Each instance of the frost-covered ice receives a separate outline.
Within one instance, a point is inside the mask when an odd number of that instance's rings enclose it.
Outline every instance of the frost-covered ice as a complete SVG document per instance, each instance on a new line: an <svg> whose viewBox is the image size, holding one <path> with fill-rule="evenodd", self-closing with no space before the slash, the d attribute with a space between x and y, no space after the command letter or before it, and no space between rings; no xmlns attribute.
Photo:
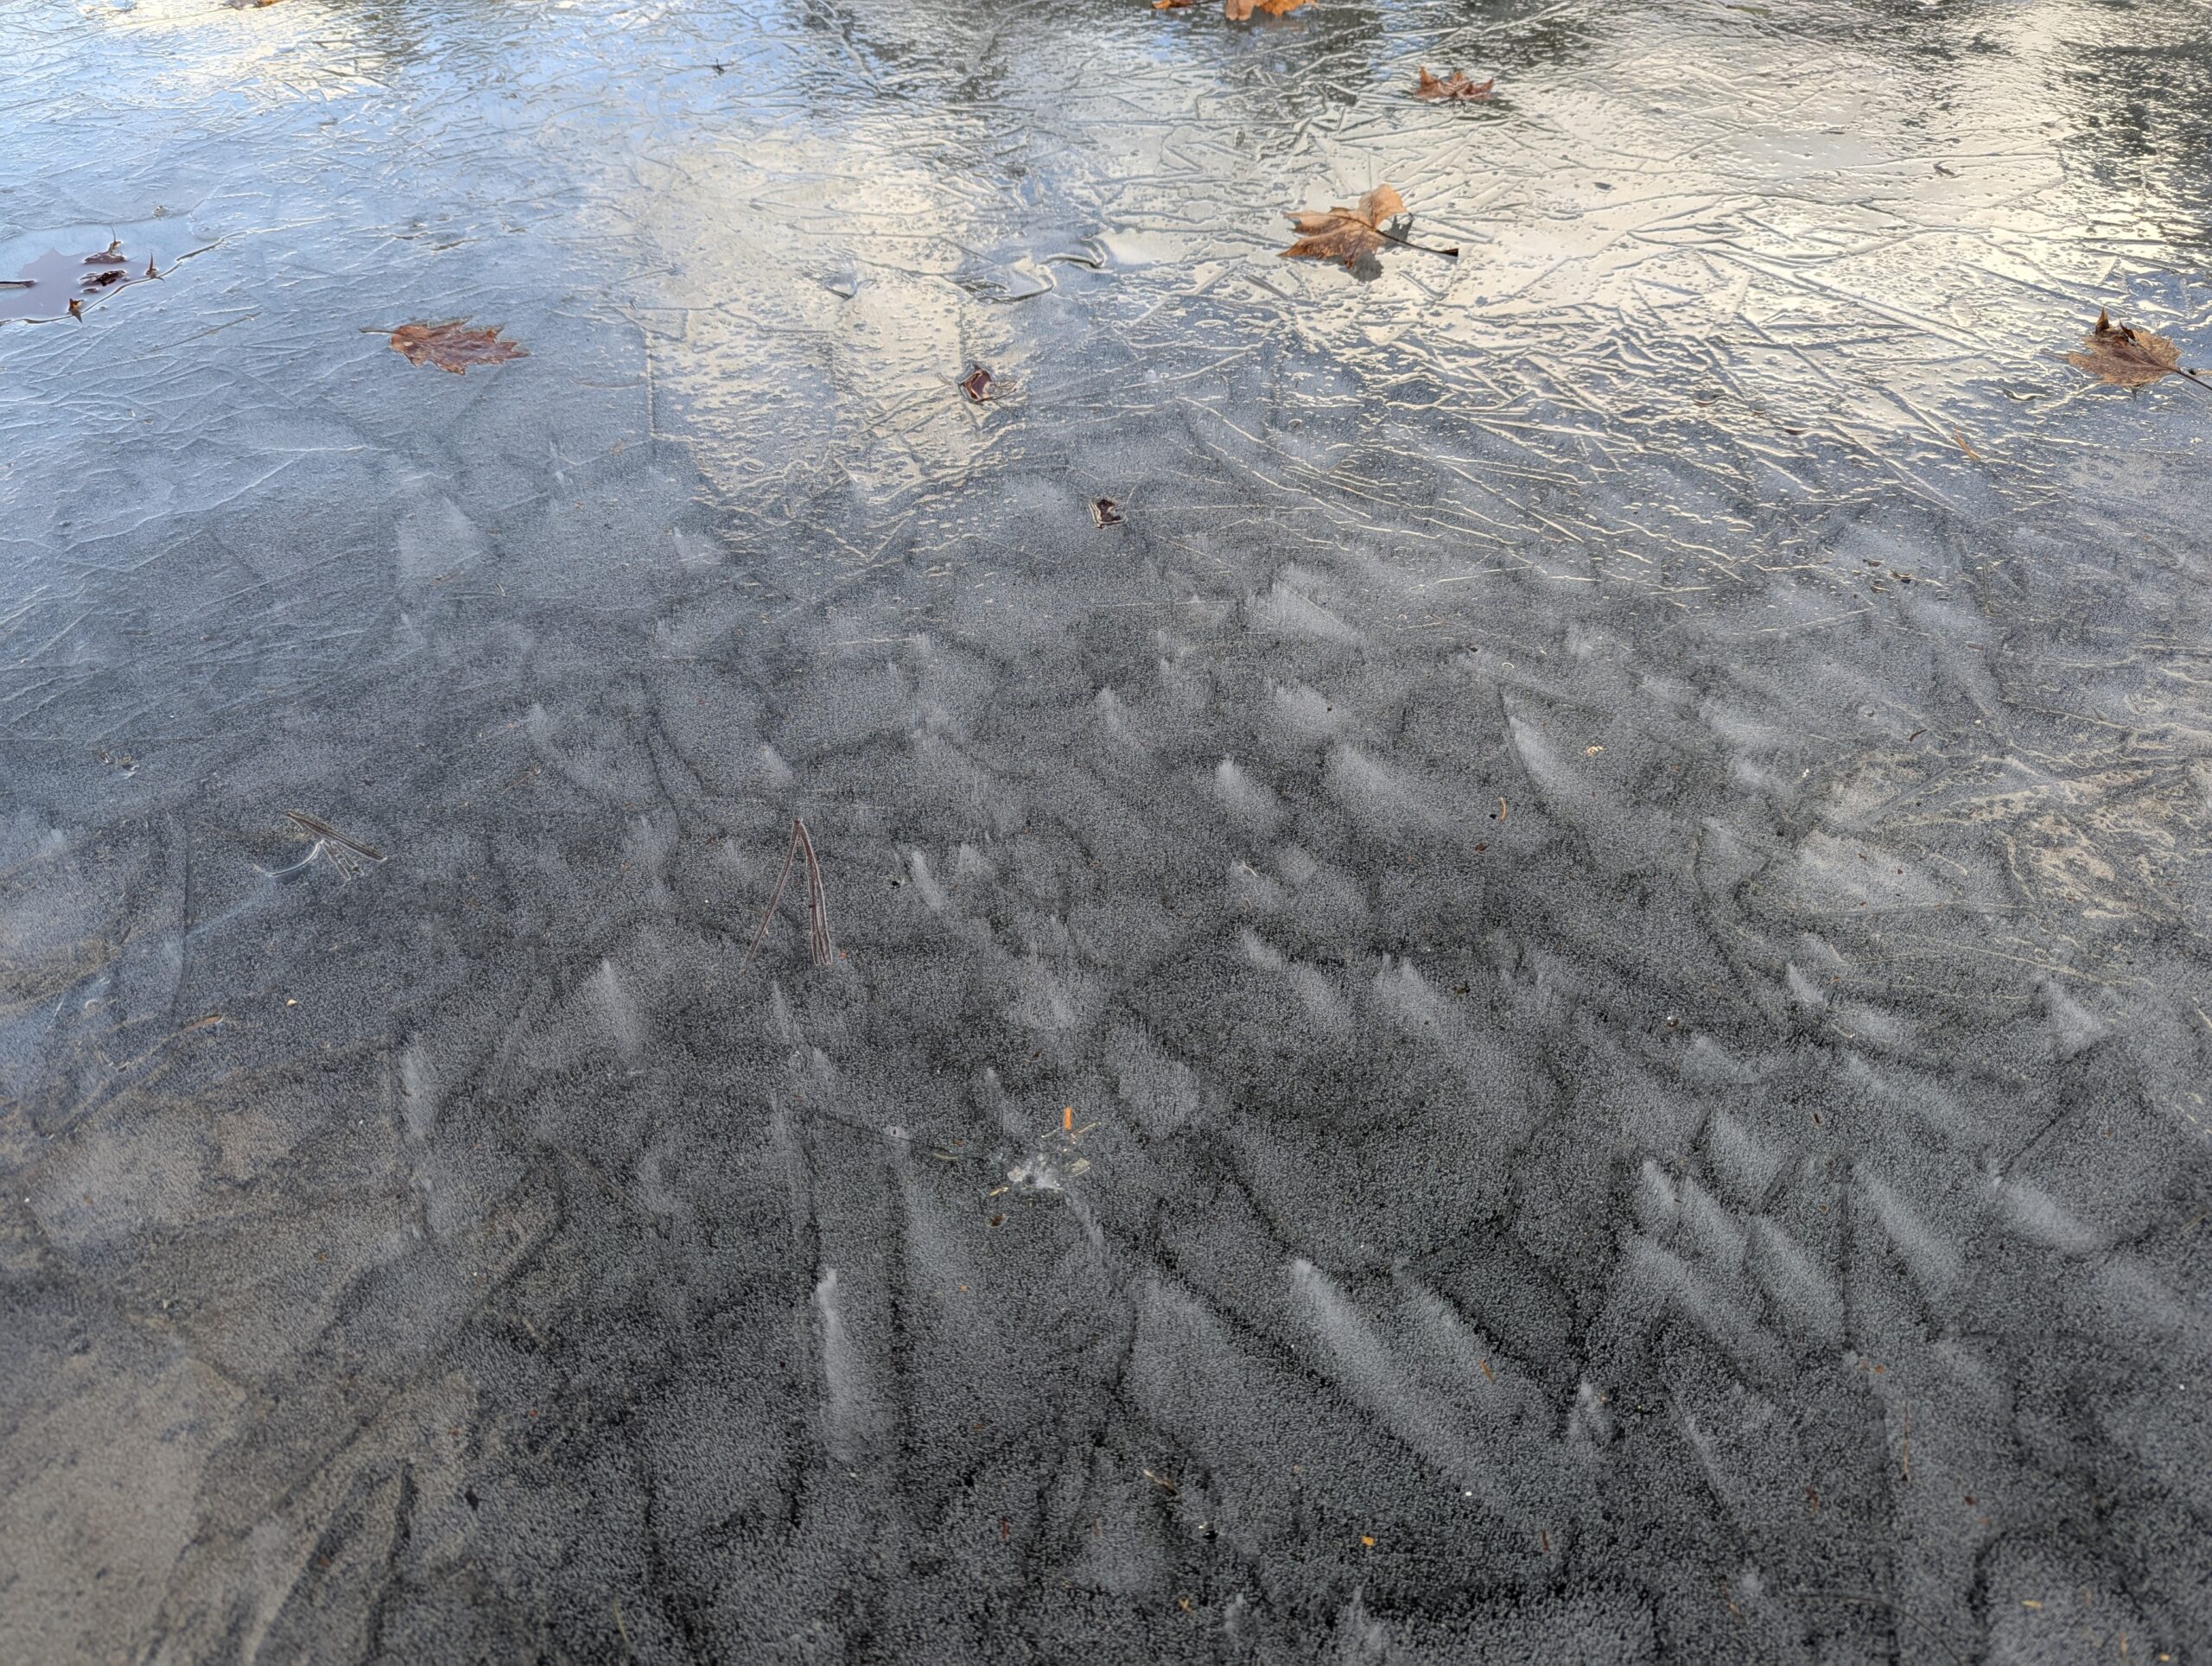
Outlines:
<svg viewBox="0 0 2212 1666"><path fill-rule="evenodd" d="M2207 818L2212 799L2202 392L2094 390L2057 358L2103 305L2212 360L2212 57L2193 4L1323 1L1275 25L1116 0L702 0L690 4L145 1L0 9L0 275L119 240L165 273L89 301L85 321L0 329L0 1660L2075 1661L2188 1659L2212 1633ZM1388 180L1459 262L1398 252L1375 282L1275 258L1284 219ZM461 315L505 327L531 356L459 378L409 366L378 331ZM761 955L742 965L799 815L822 857L837 960L810 968L799 883ZM1439 109L1403 96L1421 64L1498 76L1492 103ZM388 858L313 862L296 809Z"/></svg>

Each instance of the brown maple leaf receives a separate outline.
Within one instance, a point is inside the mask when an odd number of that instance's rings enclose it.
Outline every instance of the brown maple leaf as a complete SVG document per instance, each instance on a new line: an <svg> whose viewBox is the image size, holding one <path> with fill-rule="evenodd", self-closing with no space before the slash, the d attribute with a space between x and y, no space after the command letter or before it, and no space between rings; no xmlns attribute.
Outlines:
<svg viewBox="0 0 2212 1666"><path fill-rule="evenodd" d="M463 375L470 366L496 364L530 354L517 341L499 339L500 326L481 330L467 328L467 320L455 320L435 324L410 323L391 330L389 344L416 365L430 364L452 373Z"/></svg>
<svg viewBox="0 0 2212 1666"><path fill-rule="evenodd" d="M1340 260L1347 268L1373 275L1372 256L1388 243L1457 259L1458 247L1439 247L1415 243L1385 228L1385 222L1409 213L1399 194L1387 183L1379 184L1363 196L1356 207L1333 206L1325 213L1308 212L1288 214L1299 238L1280 258L1305 258Z"/></svg>
<svg viewBox="0 0 2212 1666"><path fill-rule="evenodd" d="M1381 228L1385 221L1407 213L1404 202L1395 188L1383 182L1367 193L1355 207L1333 206L1325 213L1299 213L1288 216L1300 236L1291 247L1281 251L1281 258L1307 258L1340 260L1348 269L1362 258L1375 253L1389 239Z"/></svg>
<svg viewBox="0 0 2212 1666"><path fill-rule="evenodd" d="M1256 11L1270 16L1281 16L1307 3L1309 0L1224 0L1224 16L1230 21L1248 21Z"/></svg>
<svg viewBox="0 0 2212 1666"><path fill-rule="evenodd" d="M2069 361L2104 383L2133 390L2146 386L2171 373L2196 380L2196 373L2178 366L2178 349L2171 339L2113 322L2101 308L2093 330L2084 337L2082 350L2066 355Z"/></svg>
<svg viewBox="0 0 2212 1666"><path fill-rule="evenodd" d="M1457 69L1447 72L1447 77L1439 79L1424 66L1420 68L1418 81L1410 96L1425 100L1470 101L1488 99L1494 86L1494 77L1477 84Z"/></svg>

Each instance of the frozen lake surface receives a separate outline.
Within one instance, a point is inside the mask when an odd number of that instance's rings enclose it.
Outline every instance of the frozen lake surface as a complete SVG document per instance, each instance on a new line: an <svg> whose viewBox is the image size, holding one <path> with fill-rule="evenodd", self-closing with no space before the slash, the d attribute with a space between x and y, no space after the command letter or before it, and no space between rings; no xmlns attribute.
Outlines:
<svg viewBox="0 0 2212 1666"><path fill-rule="evenodd" d="M2063 361L2101 307L2212 361L2212 47L2190 3L1335 0L1242 26L1201 2L308 0L54 3L0 9L1 277L0 500L0 1661L2082 1662L2198 1659L2212 1631L2212 969L2205 935L2212 742L2205 388L2101 388ZM1389 182L1440 255L1389 250L1376 277L1281 258L1287 219ZM449 376L390 349L398 324L498 323L530 356ZM746 964L798 816L818 853L834 957L810 964L802 881ZM1421 66L1497 78L1486 103L1414 102Z"/></svg>

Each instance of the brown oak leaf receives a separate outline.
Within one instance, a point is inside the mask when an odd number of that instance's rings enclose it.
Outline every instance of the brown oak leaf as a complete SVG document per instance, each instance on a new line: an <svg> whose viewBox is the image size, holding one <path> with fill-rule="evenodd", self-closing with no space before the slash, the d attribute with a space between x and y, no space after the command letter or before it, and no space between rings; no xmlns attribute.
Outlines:
<svg viewBox="0 0 2212 1666"><path fill-rule="evenodd" d="M1470 101L1488 99L1494 86L1494 77L1478 83L1473 81L1459 70L1449 71L1446 78L1439 79L1424 66L1420 68L1418 81L1410 96L1425 100Z"/></svg>
<svg viewBox="0 0 2212 1666"><path fill-rule="evenodd" d="M454 374L464 374L470 366L496 364L530 354L518 342L499 338L500 326L481 330L467 328L467 320L455 320L435 324L410 323L391 331L390 345L416 366L429 364Z"/></svg>
<svg viewBox="0 0 2212 1666"><path fill-rule="evenodd" d="M2138 390L2171 374L2195 376L2178 366L2178 350L2172 339L2111 322L2107 312L2101 310L2093 330L2084 337L2082 350L2066 355L2069 362L2108 385Z"/></svg>
<svg viewBox="0 0 2212 1666"><path fill-rule="evenodd" d="M1281 16L1307 3L1309 0L1224 0L1224 16L1230 21L1248 21L1256 11L1270 16Z"/></svg>
<svg viewBox="0 0 2212 1666"><path fill-rule="evenodd" d="M1381 229L1385 221L1407 213L1405 203L1395 188L1384 182L1366 194L1354 208L1334 205L1325 213L1303 213L1288 215L1299 237L1291 247L1280 252L1281 258L1306 258L1340 260L1348 269L1391 240Z"/></svg>

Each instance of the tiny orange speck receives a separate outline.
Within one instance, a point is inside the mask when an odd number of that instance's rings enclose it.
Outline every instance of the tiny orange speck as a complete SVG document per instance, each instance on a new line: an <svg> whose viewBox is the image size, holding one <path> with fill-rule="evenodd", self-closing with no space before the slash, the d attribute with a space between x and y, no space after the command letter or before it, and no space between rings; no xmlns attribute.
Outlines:
<svg viewBox="0 0 2212 1666"><path fill-rule="evenodd" d="M1071 1106L1065 1106L1063 1112L1063 1122L1064 1132L1072 1132L1073 1125L1072 1120L1073 1113Z"/></svg>
<svg viewBox="0 0 2212 1666"><path fill-rule="evenodd" d="M1376 1542L1374 1536L1363 1535L1361 1541L1363 1547L1372 1548Z"/></svg>

